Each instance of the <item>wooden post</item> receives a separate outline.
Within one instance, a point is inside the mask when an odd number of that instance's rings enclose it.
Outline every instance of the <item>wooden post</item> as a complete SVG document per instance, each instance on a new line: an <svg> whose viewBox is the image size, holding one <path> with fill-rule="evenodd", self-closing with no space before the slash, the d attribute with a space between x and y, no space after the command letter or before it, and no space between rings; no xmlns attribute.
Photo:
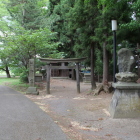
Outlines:
<svg viewBox="0 0 140 140"><path fill-rule="evenodd" d="M47 67L47 94L50 94L50 64L48 64Z"/></svg>
<svg viewBox="0 0 140 140"><path fill-rule="evenodd" d="M91 90L95 89L96 87L95 79L94 74L95 61L94 58L95 60L94 51L95 53L94 49L95 45L94 47L94 43L92 43L91 46Z"/></svg>
<svg viewBox="0 0 140 140"><path fill-rule="evenodd" d="M139 55L140 51L139 53L140 45L138 42L137 44L137 48L138 56L137 54L138 66L138 78L140 78L140 59Z"/></svg>
<svg viewBox="0 0 140 140"><path fill-rule="evenodd" d="M77 61L76 66L76 75L77 87L77 93L80 93L80 83L79 70L79 63Z"/></svg>
<svg viewBox="0 0 140 140"><path fill-rule="evenodd" d="M76 80L76 78L75 69L72 69L72 80Z"/></svg>

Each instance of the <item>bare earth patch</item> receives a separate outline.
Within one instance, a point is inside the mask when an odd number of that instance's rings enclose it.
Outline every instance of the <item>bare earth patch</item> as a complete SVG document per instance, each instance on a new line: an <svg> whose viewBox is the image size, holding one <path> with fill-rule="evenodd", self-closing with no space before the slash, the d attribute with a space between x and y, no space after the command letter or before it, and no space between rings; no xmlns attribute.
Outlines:
<svg viewBox="0 0 140 140"><path fill-rule="evenodd" d="M138 140L140 136L140 130L138 129L140 125L140 123L139 119L113 119L111 118L108 110L110 102L111 102L112 94L109 94L102 92L97 96L93 96L93 94L90 94L90 90L91 86L90 85L86 85L83 83L81 83L81 92L80 94L76 93L76 81L74 81L67 79L51 79L51 94L46 94L46 83L37 83L40 87L40 95L36 96L37 95L25 95L29 98L34 102L44 111L51 116L55 123L57 123L61 128L68 136L71 140L133 140Z"/></svg>

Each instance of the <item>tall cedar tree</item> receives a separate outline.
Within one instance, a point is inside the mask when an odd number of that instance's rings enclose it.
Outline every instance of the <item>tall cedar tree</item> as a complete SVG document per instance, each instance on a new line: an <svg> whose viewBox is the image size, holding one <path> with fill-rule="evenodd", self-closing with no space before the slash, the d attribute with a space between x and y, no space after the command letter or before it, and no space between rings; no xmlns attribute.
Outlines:
<svg viewBox="0 0 140 140"><path fill-rule="evenodd" d="M57 37L56 41L59 41L63 43L61 45L60 43L58 50L61 51L65 52L65 57L74 57L75 55L74 51L73 50L74 42L73 37L73 33L72 35L70 31L69 33L68 24L68 16L69 10L73 7L74 1L75 0L50 0L49 7L48 17L48 21L51 31L57 32Z"/></svg>
<svg viewBox="0 0 140 140"><path fill-rule="evenodd" d="M62 42L63 44L64 45L59 48L64 50L64 51L67 55L67 57L83 57L87 56L87 61L88 65L90 63L90 59L88 58L91 58L92 78L92 89L96 87L95 83L94 74L94 63L95 59L94 54L95 44L91 37L94 36L95 17L98 15L97 6L97 2L92 0L86 1L80 0L76 1L68 0L63 0L57 1L59 0L51 1L50 2L50 20L54 22L51 22L51 29L54 31L58 32L58 40Z"/></svg>
<svg viewBox="0 0 140 140"><path fill-rule="evenodd" d="M103 84L105 84L107 80L108 82L109 80L109 63L110 65L109 60L112 60L112 56L111 55L113 51L112 52L113 47L112 39L111 22L112 19L117 19L118 23L125 22L126 22L130 19L128 14L130 9L127 3L127 0L119 1L114 0L109 1L105 0L106 1L99 0L98 3L100 5L98 5L100 13L100 16L97 17L98 24L95 30L95 34L96 34L94 39L98 41L100 45L101 47L102 45L103 55ZM119 35L117 36L118 44L121 39L122 42L122 37L120 40ZM119 27L118 28L119 30Z"/></svg>
<svg viewBox="0 0 140 140"><path fill-rule="evenodd" d="M11 16L12 17L17 21L19 22L21 26L25 28L27 30L34 29L32 30L38 29L40 28L42 23L43 17L41 9L38 5L38 3L36 3L40 0L19 0L21 1L17 0L9 0L9 3L7 4L7 8Z"/></svg>

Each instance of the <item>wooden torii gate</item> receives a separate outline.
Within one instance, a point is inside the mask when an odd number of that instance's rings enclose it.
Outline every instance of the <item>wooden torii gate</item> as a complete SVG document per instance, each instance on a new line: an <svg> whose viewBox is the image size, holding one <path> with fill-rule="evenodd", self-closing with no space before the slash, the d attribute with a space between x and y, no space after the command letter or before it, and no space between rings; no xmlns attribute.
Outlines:
<svg viewBox="0 0 140 140"><path fill-rule="evenodd" d="M79 68L79 63L87 58L85 57L81 58L75 58L61 59L54 59L44 58L40 58L39 57L40 61L48 63L47 64L47 94L50 94L50 75L51 77L50 70L52 69L56 69L56 67L59 67L59 69L70 69L74 67L72 66L73 67L69 66L62 66L64 65L60 66L52 66L49 64L54 63L58 63L71 62L75 62L76 64L76 74L77 88L77 93L80 93L80 83Z"/></svg>

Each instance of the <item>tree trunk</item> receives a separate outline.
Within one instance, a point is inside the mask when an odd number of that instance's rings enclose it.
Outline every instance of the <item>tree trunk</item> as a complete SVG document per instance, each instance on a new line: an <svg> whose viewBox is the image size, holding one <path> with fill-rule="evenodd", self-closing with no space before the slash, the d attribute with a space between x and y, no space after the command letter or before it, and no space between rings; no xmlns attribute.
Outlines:
<svg viewBox="0 0 140 140"><path fill-rule="evenodd" d="M100 74L98 72L98 83L100 83Z"/></svg>
<svg viewBox="0 0 140 140"><path fill-rule="evenodd" d="M103 79L102 83L105 84L107 81L108 83L109 71L109 63L108 54L106 48L106 42L104 42L103 45Z"/></svg>
<svg viewBox="0 0 140 140"><path fill-rule="evenodd" d="M11 78L10 72L8 68L8 66L6 66L6 70L5 70L7 77L7 78Z"/></svg>
<svg viewBox="0 0 140 140"><path fill-rule="evenodd" d="M94 43L92 43L91 46L91 90L95 89L96 87L95 78L94 73L95 61L94 57L95 59L94 52Z"/></svg>
<svg viewBox="0 0 140 140"><path fill-rule="evenodd" d="M139 60L140 62L139 54L138 52L138 78L140 78L140 67ZM138 42L137 44L137 50L139 50L140 48L140 46Z"/></svg>

